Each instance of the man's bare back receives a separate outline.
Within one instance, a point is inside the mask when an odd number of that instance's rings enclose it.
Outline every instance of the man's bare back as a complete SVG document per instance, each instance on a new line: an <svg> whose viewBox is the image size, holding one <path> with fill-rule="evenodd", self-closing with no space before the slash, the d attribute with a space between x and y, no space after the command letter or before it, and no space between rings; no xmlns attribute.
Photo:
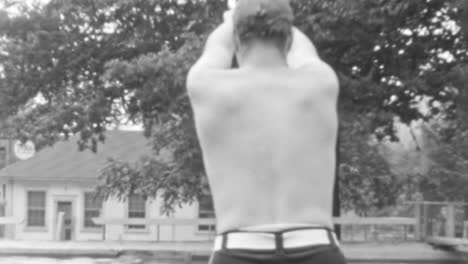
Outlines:
<svg viewBox="0 0 468 264"><path fill-rule="evenodd" d="M191 69L187 77L187 88L193 108L196 127L215 208L218 234L215 239L210 264L254 264L271 263L314 264L318 263L345 264L346 260L340 249L332 227L332 197L335 178L335 150L338 124L337 115L338 79L333 70L319 58L313 44L305 35L292 25L293 13L288 0L238 0L233 14L225 13L225 21L211 33L206 43L204 52ZM234 55L239 64L239 69L233 69L231 64Z"/></svg>
<svg viewBox="0 0 468 264"><path fill-rule="evenodd" d="M258 69L239 69L212 75L209 82L199 89L195 88L191 90L195 120L217 215L217 229L219 233L235 229L258 229L272 231L290 226L309 225L331 227L332 190L334 181L335 159L335 144L337 127L336 98L338 87L333 71L319 60L313 71L282 68L264 70Z"/></svg>

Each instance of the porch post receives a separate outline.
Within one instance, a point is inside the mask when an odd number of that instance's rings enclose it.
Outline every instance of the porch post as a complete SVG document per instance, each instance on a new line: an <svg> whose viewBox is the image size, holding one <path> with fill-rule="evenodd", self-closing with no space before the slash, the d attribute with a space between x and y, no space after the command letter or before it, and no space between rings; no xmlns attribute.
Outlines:
<svg viewBox="0 0 468 264"><path fill-rule="evenodd" d="M447 210L446 229L446 235L449 237L455 237L455 213L456 215L455 205L453 204L448 204L447 206Z"/></svg>

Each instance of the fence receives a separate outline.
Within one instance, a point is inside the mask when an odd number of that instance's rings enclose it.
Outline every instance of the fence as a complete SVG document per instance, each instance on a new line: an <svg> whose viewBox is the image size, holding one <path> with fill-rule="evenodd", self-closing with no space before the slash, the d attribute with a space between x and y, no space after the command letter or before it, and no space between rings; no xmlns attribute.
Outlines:
<svg viewBox="0 0 468 264"><path fill-rule="evenodd" d="M341 226L341 235L342 241L349 242L390 241L424 241L432 237L464 238L468 238L468 203L419 201L417 202L406 202L401 211L396 213L397 217L339 217L333 219L334 223ZM97 218L94 223L103 225L103 238L105 241L106 231L106 225L150 225L157 226L157 236L156 240L159 241L160 226L171 226L172 230L172 240L175 240L175 231L177 226L198 225L214 226L216 222L214 218L192 219L130 219L126 218L118 219L111 219ZM211 239L215 236L215 230L211 230L211 234L206 238Z"/></svg>
<svg viewBox="0 0 468 264"><path fill-rule="evenodd" d="M415 218L397 217L367 217L361 218L355 217L357 218L334 218L334 223L341 227L341 240L347 242L358 242L381 241L402 241L417 240L417 234L415 233L417 222Z"/></svg>
<svg viewBox="0 0 468 264"><path fill-rule="evenodd" d="M102 239L106 241L106 225L136 225L157 226L157 234L156 241L160 241L160 226L171 226L172 234L172 241L175 241L175 228L178 226L184 226L208 225L212 226L215 225L216 221L214 218L206 218L202 219L192 218L181 218L177 219L173 218L154 218L148 219L126 218L94 218L93 220L96 225L102 225ZM214 229L210 237L209 235L208 240L214 238L215 233Z"/></svg>
<svg viewBox="0 0 468 264"><path fill-rule="evenodd" d="M375 217L371 218L347 217L334 218L334 223L344 227L352 227L346 229L343 241L368 241L370 238L378 241L391 239L392 240L413 240L416 236L409 230L416 230L416 226L417 222L415 218L394 217ZM182 218L176 219L172 218L166 219L157 218L149 219L121 218L96 218L92 220L96 223L103 226L102 233L102 239L106 241L106 225L152 225L157 227L157 234L156 241L160 241L159 232L161 226L171 226L172 232L172 241L175 241L175 229L179 226L187 226L207 225L214 226L217 221L213 218L196 219ZM216 233L214 229L210 236L206 237L210 240L214 238Z"/></svg>
<svg viewBox="0 0 468 264"><path fill-rule="evenodd" d="M428 237L438 237L461 238L468 238L468 203L458 202L438 202L421 201L417 202L409 202L406 204L414 206L414 216L417 220L417 230L420 239L424 239Z"/></svg>
<svg viewBox="0 0 468 264"><path fill-rule="evenodd" d="M333 219L334 223L341 226L342 241L351 242L384 241L396 241L403 240L424 241L428 238L435 237L460 238L468 239L468 203L434 202L407 202L408 208L397 217L341 217ZM206 218L198 219L194 218L186 219L162 218L148 219L122 218L115 219L101 218L93 219L96 224L102 225L102 239L106 241L106 226L111 225L141 225L156 226L157 230L157 234L156 241L160 241L160 226L170 226L172 231L172 240L175 241L175 231L178 226L194 226L203 225L213 227L216 222L214 218ZM11 217L4 217L0 216L0 238L4 235L2 229L8 225L15 225L22 222ZM209 230L207 239L212 239L215 234L215 230Z"/></svg>

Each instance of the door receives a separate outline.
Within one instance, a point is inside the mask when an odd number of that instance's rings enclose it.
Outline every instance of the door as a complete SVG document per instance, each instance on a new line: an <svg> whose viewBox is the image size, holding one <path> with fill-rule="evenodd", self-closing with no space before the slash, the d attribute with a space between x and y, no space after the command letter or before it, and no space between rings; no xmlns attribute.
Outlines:
<svg viewBox="0 0 468 264"><path fill-rule="evenodd" d="M57 203L57 215L62 212L63 214L63 225L58 224L56 225L60 228L61 225L61 230L59 230L60 238L60 240L65 241L72 240L73 238L73 229L74 223L72 206L72 202L70 201L60 201L58 202Z"/></svg>

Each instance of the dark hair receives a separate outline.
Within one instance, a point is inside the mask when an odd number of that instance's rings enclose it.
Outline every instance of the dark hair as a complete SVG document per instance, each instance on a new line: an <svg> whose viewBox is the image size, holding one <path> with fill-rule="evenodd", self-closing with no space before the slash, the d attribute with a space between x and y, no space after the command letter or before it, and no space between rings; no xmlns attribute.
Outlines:
<svg viewBox="0 0 468 264"><path fill-rule="evenodd" d="M278 48L282 49L286 47L288 40L291 36L292 32L292 18L285 16L273 16L264 12L263 10L259 10L255 15L250 15L236 21L234 27L234 33L239 39L241 43L247 43L252 40L259 40L270 41L278 45Z"/></svg>

